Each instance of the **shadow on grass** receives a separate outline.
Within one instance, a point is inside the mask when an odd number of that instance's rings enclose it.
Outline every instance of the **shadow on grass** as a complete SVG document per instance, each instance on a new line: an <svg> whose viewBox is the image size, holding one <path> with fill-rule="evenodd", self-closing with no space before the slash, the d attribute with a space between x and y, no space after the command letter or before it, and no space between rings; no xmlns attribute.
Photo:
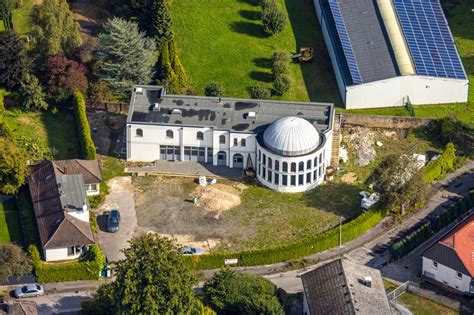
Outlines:
<svg viewBox="0 0 474 315"><path fill-rule="evenodd" d="M41 118L46 130L47 142L50 148L57 152L55 156L56 159L65 159L80 158L80 147L73 110L59 110L56 114L49 111L44 112Z"/></svg>
<svg viewBox="0 0 474 315"><path fill-rule="evenodd" d="M239 10L239 12L240 16L248 20L254 21L259 20L260 20L261 16L261 14L259 11L245 10Z"/></svg>
<svg viewBox="0 0 474 315"><path fill-rule="evenodd" d="M317 18L312 0L302 0L298 1L290 0L285 0L289 18L295 37L297 46L295 52L301 47L312 47L314 52L314 59L308 63L301 63L302 72L308 94L311 101L335 102L339 107L343 105L342 100L340 97L334 73Z"/></svg>
<svg viewBox="0 0 474 315"><path fill-rule="evenodd" d="M15 199L13 196L12 198L5 200L0 206L0 216L3 216L7 231L9 236L9 240L7 239L4 241L10 241L19 245L24 245L24 242L21 231L21 227L19 219L19 212L16 206Z"/></svg>
<svg viewBox="0 0 474 315"><path fill-rule="evenodd" d="M350 184L329 182L320 186L319 186L312 190L305 193L304 196L304 200L308 206L324 210L339 216L343 215L346 219L355 217L361 213L359 192L361 191L360 187Z"/></svg>
<svg viewBox="0 0 474 315"><path fill-rule="evenodd" d="M248 4L254 6L258 6L260 1L261 0L237 0L236 2Z"/></svg>
<svg viewBox="0 0 474 315"><path fill-rule="evenodd" d="M271 73L264 72L260 71L251 71L249 74L250 77L255 80L263 82L271 82L273 81L273 77Z"/></svg>
<svg viewBox="0 0 474 315"><path fill-rule="evenodd" d="M261 57L263 58L255 58L253 61L256 66L260 68L264 68L268 69L272 68L272 62L271 58L265 58Z"/></svg>
<svg viewBox="0 0 474 315"><path fill-rule="evenodd" d="M235 32L252 36L259 38L266 38L267 36L264 31L263 26L259 24L251 22L234 22L230 24L230 29L234 32Z"/></svg>

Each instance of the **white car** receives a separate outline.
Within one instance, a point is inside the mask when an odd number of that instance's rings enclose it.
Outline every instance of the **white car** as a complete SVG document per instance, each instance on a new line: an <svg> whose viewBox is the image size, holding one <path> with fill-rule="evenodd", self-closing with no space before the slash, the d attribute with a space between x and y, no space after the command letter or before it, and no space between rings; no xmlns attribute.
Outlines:
<svg viewBox="0 0 474 315"><path fill-rule="evenodd" d="M32 285L27 285L17 289L13 292L14 296L18 298L36 297L39 296L44 295L44 291L43 286L36 284L30 284Z"/></svg>

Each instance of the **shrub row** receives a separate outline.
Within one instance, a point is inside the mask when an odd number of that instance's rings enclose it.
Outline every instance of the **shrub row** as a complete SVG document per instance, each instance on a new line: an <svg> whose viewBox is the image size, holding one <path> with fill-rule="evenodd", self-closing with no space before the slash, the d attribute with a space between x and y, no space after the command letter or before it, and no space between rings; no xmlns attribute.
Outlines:
<svg viewBox="0 0 474 315"><path fill-rule="evenodd" d="M284 11L280 9L280 8L275 0L263 0L259 3L262 8L261 18L265 33L270 36L281 32L285 27L288 19Z"/></svg>
<svg viewBox="0 0 474 315"><path fill-rule="evenodd" d="M272 56L272 65L273 83L274 89L277 94L281 95L288 91L291 83L289 75L289 63L290 59L288 54L284 51L275 51Z"/></svg>
<svg viewBox="0 0 474 315"><path fill-rule="evenodd" d="M334 227L326 232L310 237L283 245L254 250L249 250L236 253L224 254L226 253L216 253L199 256L186 257L192 269L202 270L219 268L224 266L224 259L233 258L238 258L238 266L251 266L271 264L299 258L307 256L330 249L338 245L339 239L339 227ZM342 225L342 242L345 243L356 238L367 231L378 223L383 217L385 213L384 211L373 209L362 214L353 220L347 223Z"/></svg>
<svg viewBox="0 0 474 315"><path fill-rule="evenodd" d="M441 213L434 217L432 217L422 223L406 236L391 245L390 250L391 260L399 259L407 254L433 235L435 233L452 223L460 216L474 206L474 190L471 191L467 197L461 199L446 209Z"/></svg>
<svg viewBox="0 0 474 315"><path fill-rule="evenodd" d="M75 91L73 95L73 105L76 119L76 123L80 142L82 155L82 158L89 160L94 160L96 157L96 150L91 135L90 127L87 119L85 102L83 94L79 91Z"/></svg>
<svg viewBox="0 0 474 315"><path fill-rule="evenodd" d="M28 249L29 254L32 259L34 267L34 272L37 282L41 283L70 281L87 280L98 280L100 276L100 271L105 265L105 256L97 245L92 245L88 250L84 257L79 261L67 263L45 263L41 261L40 254L36 246L30 245Z"/></svg>
<svg viewBox="0 0 474 315"><path fill-rule="evenodd" d="M455 155L455 148L453 143L447 143L445 150L440 156L437 160L430 162L423 170L423 178L426 183L431 183L435 180L442 179L450 172L454 169L454 164L456 156Z"/></svg>

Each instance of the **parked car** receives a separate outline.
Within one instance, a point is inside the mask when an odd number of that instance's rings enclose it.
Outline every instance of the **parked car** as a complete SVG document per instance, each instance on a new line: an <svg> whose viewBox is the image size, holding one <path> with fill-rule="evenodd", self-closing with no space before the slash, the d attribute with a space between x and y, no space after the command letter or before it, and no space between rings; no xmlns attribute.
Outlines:
<svg viewBox="0 0 474 315"><path fill-rule="evenodd" d="M107 231L111 233L117 232L119 230L120 222L120 212L117 210L111 210L108 216L107 223Z"/></svg>
<svg viewBox="0 0 474 315"><path fill-rule="evenodd" d="M39 296L44 295L44 291L43 286L36 284L30 284L32 285L27 285L17 289L13 291L14 296L18 298L36 297Z"/></svg>
<svg viewBox="0 0 474 315"><path fill-rule="evenodd" d="M181 251L183 255L200 255L204 254L204 251L202 249L196 248L189 246L185 246L181 248Z"/></svg>

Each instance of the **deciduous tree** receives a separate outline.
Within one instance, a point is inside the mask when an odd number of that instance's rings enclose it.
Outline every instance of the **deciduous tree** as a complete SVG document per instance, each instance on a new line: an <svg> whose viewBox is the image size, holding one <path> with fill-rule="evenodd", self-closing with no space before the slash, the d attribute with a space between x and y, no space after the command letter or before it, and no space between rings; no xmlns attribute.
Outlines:
<svg viewBox="0 0 474 315"><path fill-rule="evenodd" d="M144 33L139 32L137 24L118 18L111 18L104 25L104 31L99 36L99 46L97 51L97 55L100 61L100 68L97 74L104 81L108 83L117 92L125 92L130 90L133 84L146 84L150 82L152 71L151 71L154 60L152 53L154 47L153 43L145 38Z"/></svg>
<svg viewBox="0 0 474 315"><path fill-rule="evenodd" d="M26 48L22 40L13 30L0 33L0 84L10 89L14 89L18 88L25 77L30 71L31 61L27 54Z"/></svg>
<svg viewBox="0 0 474 315"><path fill-rule="evenodd" d="M20 277L24 275L30 274L32 271L32 263L30 259L24 251L18 245L12 244L6 244L0 245L0 266L3 266L0 269L0 279L5 279L11 277Z"/></svg>
<svg viewBox="0 0 474 315"><path fill-rule="evenodd" d="M24 152L16 146L17 145L10 140L5 138L0 138L0 192L4 194L13 194L17 192L20 186L24 184L27 168L26 158Z"/></svg>

